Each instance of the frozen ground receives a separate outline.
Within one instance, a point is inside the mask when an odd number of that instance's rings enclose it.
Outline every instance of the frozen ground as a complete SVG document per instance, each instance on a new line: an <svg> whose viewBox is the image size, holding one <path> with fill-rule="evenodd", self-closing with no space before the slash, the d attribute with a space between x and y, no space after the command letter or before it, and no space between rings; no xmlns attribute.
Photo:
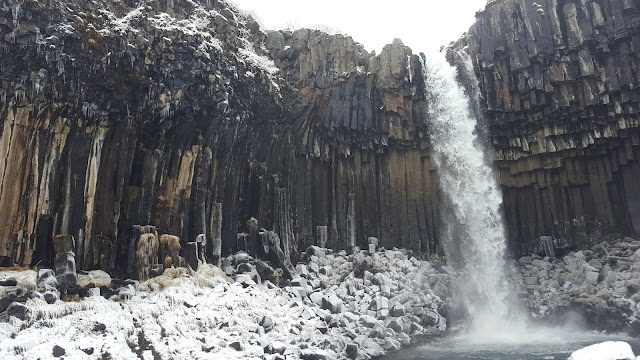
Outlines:
<svg viewBox="0 0 640 360"><path fill-rule="evenodd" d="M258 339L263 343L302 324L306 327L314 327L317 319L305 320L295 317L296 304L291 300L277 295L279 291L260 287L243 288L240 284L230 284L221 276L216 276L213 267L207 267L190 275L183 271L173 271L170 277L152 280L151 284L161 284L164 290L151 294L140 291L128 301L114 302L98 296L91 297L79 302L59 302L50 305L39 299L31 299L25 304L31 309L28 318L25 322L12 317L8 323L0 324L0 359L39 359L53 358L54 347L58 346L65 350L64 358L77 359L110 357L114 359L149 358L159 357L164 359L223 358L258 358L264 353ZM277 331L266 335L264 329L257 324L264 315L273 317ZM238 342L239 351L228 345Z"/></svg>
<svg viewBox="0 0 640 360"><path fill-rule="evenodd" d="M235 274L235 282L217 267L203 264L197 272L184 269L169 269L161 276L139 285L134 293L130 285L119 292L121 300L109 300L99 296L91 296L79 301L58 301L50 305L37 296L26 301L27 312L23 318L11 316L6 323L0 322L0 359L46 359L63 357L67 359L285 359L327 359L342 358L369 359L408 344L415 338L444 331L447 324L437 311L445 303L433 291L444 292L450 275L439 272L428 262L409 257L404 252L387 250L371 254L363 251L355 255L335 254L316 248L306 265L300 263L297 268L301 274L280 289L267 280L261 285L253 283L252 274ZM18 275L35 282L35 272L28 271ZM238 262L237 268L249 268L246 263Z"/></svg>

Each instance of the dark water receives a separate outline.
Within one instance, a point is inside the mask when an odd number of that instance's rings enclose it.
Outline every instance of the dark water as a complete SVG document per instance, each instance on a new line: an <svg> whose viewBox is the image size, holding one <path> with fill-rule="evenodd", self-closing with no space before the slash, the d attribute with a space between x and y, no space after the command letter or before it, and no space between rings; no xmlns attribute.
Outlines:
<svg viewBox="0 0 640 360"><path fill-rule="evenodd" d="M547 338L540 337L540 333L533 334L529 342L527 338L527 334L523 334L523 339L509 339L487 342L468 337L445 338L420 346L402 350L384 357L385 360L513 360L556 360L561 359L566 360L572 352L590 345L606 341L625 341L631 345L636 355L640 354L640 339L634 339L624 335L606 335L594 333L567 333L563 334L551 332Z"/></svg>

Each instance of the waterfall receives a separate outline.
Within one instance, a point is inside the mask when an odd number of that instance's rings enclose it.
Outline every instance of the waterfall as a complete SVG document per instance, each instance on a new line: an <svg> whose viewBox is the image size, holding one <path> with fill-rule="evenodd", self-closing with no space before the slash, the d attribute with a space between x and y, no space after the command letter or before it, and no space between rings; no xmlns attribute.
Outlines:
<svg viewBox="0 0 640 360"><path fill-rule="evenodd" d="M510 286L505 273L506 263L504 258L506 251L505 230L501 212L502 195L489 162L485 156L485 151L476 134L478 99L470 99L456 79L459 72L446 61L444 53L425 58L423 66L428 110L428 129L433 149L433 159L439 175L441 189L447 201L445 212L450 215L443 221L446 225L441 237L447 262L466 274L460 295L472 320L471 327L483 332L505 329L505 321L513 317L514 306L510 300ZM466 54L457 54L466 61L467 71L471 68L470 60ZM474 98L479 96L478 91L471 91Z"/></svg>

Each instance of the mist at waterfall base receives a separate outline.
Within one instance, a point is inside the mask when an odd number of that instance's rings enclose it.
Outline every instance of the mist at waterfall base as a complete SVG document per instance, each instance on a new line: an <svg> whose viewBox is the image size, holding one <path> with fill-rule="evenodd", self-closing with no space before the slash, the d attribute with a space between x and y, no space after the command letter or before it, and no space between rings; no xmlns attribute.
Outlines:
<svg viewBox="0 0 640 360"><path fill-rule="evenodd" d="M456 328L456 320L461 324L459 331L452 331L453 335L419 347L402 351L393 355L389 359L566 359L570 353L585 346L604 341L621 340L629 342L637 352L640 348L640 341L626 336L610 336L587 331L580 316L568 317L554 326L528 323L524 308L515 295L514 287L507 275L505 228L501 211L502 196L485 150L478 138L479 93L471 61L466 52L452 53L458 68L449 64L443 52L424 56L423 71L429 118L428 127L433 150L433 159L440 178L440 186L445 198L445 228L440 236L447 263L461 273L454 287L454 297L459 303L451 307L449 328ZM465 89L458 81L469 82Z"/></svg>

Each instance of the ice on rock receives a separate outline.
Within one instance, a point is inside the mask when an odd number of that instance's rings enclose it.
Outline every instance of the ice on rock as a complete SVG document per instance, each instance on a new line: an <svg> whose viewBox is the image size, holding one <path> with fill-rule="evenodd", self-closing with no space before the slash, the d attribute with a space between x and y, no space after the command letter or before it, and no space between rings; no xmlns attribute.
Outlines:
<svg viewBox="0 0 640 360"><path fill-rule="evenodd" d="M572 353L568 360L637 360L630 345L628 343L620 341L608 341L606 342L600 343L585 347Z"/></svg>
<svg viewBox="0 0 640 360"><path fill-rule="evenodd" d="M244 274L235 274L235 283L217 267L203 263L194 271L182 268L169 268L160 276L134 286L122 280L122 287L112 301L102 298L98 287L91 287L86 298L79 302L52 301L55 297L47 296L52 304L47 304L46 299L31 299L21 307L17 306L11 311L25 318L0 325L0 359L14 359L14 348L23 349L20 358L50 358L53 345L65 348L65 358L101 357L108 353L113 359L146 358L203 358L228 359L300 357L313 358L364 358L381 355L410 342L410 335L423 335L432 322L435 331L444 330L444 321L437 312L439 299L419 287L412 287L405 273L414 263L419 270L430 267L400 252L379 252L372 255L371 271L381 274L364 271L361 278L355 275L356 256L341 252L337 254L328 249L313 248L306 253L309 262L300 263L299 269L307 268L281 288L269 282L264 286L255 283L250 277L262 262L243 252L221 259L226 266L252 272ZM77 279L82 284L110 279L98 272ZM332 271L310 271L310 264L320 265ZM380 287L387 287L394 297L380 295ZM371 280L388 284L380 286L371 284ZM375 338L369 338L371 332L376 332Z"/></svg>

